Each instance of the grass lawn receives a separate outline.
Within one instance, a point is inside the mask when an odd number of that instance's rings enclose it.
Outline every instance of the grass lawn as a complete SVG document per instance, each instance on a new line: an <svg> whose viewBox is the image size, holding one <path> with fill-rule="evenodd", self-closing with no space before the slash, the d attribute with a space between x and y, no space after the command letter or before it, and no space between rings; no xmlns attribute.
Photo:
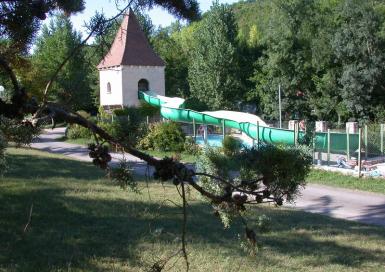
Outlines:
<svg viewBox="0 0 385 272"><path fill-rule="evenodd" d="M324 170L312 169L307 179L307 182L331 186L351 189L381 193L385 194L385 179L381 178L360 178L352 176L340 174L340 173L325 171Z"/></svg>
<svg viewBox="0 0 385 272"><path fill-rule="evenodd" d="M86 138L70 139L64 136L58 140L63 141L64 141L68 143L83 145L89 145L87 144L92 143L96 142L92 139Z"/></svg>
<svg viewBox="0 0 385 272"><path fill-rule="evenodd" d="M31 150L9 148L8 152L9 172L0 180L0 271L141 271L160 258L173 253L180 247L181 210L169 201L180 202L173 185L152 183L147 190L145 181L140 182L142 193L136 194L123 190L104 179L103 173L88 163L75 161L64 157ZM262 247L255 257L248 256L241 248L236 235L243 232L239 223L227 230L223 228L219 220L211 215L211 208L192 193L189 200L188 249L192 271L370 271L385 271L385 229L330 218L323 216L279 208L256 208L255 213L268 215L273 223L271 232L257 235ZM185 265L180 257L170 262L165 271L182 271ZM23 233L32 202L33 206L32 220L27 231Z"/></svg>

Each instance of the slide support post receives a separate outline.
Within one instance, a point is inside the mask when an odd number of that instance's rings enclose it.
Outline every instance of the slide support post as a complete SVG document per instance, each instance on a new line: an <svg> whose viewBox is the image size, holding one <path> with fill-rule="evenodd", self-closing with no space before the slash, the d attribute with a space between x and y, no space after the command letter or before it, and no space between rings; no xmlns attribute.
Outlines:
<svg viewBox="0 0 385 272"><path fill-rule="evenodd" d="M205 145L206 143L207 145L208 139L208 130L207 125L204 125L203 136Z"/></svg>
<svg viewBox="0 0 385 272"><path fill-rule="evenodd" d="M278 92L279 106L279 128L282 128L282 113L281 98L281 85L279 84Z"/></svg>
<svg viewBox="0 0 385 272"><path fill-rule="evenodd" d="M257 144L257 149L259 149L260 141L260 137L259 130L260 126L259 125L259 121L257 121L257 140L256 138Z"/></svg>
<svg viewBox="0 0 385 272"><path fill-rule="evenodd" d="M330 163L330 154L331 144L330 129L328 129L327 132L327 164L329 167Z"/></svg>
<svg viewBox="0 0 385 272"><path fill-rule="evenodd" d="M193 135L194 143L196 143L196 126L195 119L193 119Z"/></svg>
<svg viewBox="0 0 385 272"><path fill-rule="evenodd" d="M222 122L222 132L223 140L224 142L226 132L225 129L226 129L225 124L225 119L223 119Z"/></svg>

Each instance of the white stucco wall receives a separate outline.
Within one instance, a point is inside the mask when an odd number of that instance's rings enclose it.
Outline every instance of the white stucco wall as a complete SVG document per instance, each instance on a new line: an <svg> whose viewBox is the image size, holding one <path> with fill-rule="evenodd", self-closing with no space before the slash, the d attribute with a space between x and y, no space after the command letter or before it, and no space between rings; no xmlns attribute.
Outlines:
<svg viewBox="0 0 385 272"><path fill-rule="evenodd" d="M165 95L165 75L164 71L165 67L151 66L123 66L122 71L123 95L123 104L127 106L137 106L140 104L139 102L137 93L138 89L138 82L142 79L146 79L149 83L149 90L153 91L161 95Z"/></svg>
<svg viewBox="0 0 385 272"><path fill-rule="evenodd" d="M103 69L99 71L100 83L100 103L102 106L107 105L123 105L122 86L122 71L121 67L112 67L114 68ZM107 85L109 82L111 85L111 93L107 93Z"/></svg>
<svg viewBox="0 0 385 272"><path fill-rule="evenodd" d="M145 78L149 83L149 90L153 91L161 95L165 95L165 73L164 71L165 67L151 66L121 66L112 68L99 70L100 80L100 105L115 105L134 106L138 106L140 103L138 99L138 81ZM108 81L111 85L111 93L107 93L107 87Z"/></svg>

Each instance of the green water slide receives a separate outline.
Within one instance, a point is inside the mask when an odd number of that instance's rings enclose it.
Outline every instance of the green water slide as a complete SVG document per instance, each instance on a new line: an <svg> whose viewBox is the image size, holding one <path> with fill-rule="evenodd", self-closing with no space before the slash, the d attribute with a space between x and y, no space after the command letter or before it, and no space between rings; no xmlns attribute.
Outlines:
<svg viewBox="0 0 385 272"><path fill-rule="evenodd" d="M161 96L151 91L147 92L138 91L138 98L153 106L160 108L161 116L166 119L178 122L192 123L199 124L221 126L225 125L226 127L240 130L253 139L272 144L283 144L294 145L295 141L295 132L291 130L268 127L259 117L251 114L241 112L227 111L199 112L184 108L184 100L180 98L173 98ZM347 150L347 134L343 133L330 133L330 152L344 154ZM317 151L327 152L327 143L328 133L317 132L315 136L315 147ZM358 134L349 134L349 147L351 153L355 152L358 146ZM299 140L304 137L304 133L300 131L297 136Z"/></svg>

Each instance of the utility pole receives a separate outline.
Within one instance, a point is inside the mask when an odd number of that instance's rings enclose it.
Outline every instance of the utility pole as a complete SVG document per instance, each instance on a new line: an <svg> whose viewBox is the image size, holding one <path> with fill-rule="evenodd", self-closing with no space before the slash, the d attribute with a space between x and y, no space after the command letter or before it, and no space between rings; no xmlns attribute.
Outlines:
<svg viewBox="0 0 385 272"><path fill-rule="evenodd" d="M279 104L279 128L282 128L282 115L281 106L282 108L281 103L281 85L279 84L278 94Z"/></svg>

